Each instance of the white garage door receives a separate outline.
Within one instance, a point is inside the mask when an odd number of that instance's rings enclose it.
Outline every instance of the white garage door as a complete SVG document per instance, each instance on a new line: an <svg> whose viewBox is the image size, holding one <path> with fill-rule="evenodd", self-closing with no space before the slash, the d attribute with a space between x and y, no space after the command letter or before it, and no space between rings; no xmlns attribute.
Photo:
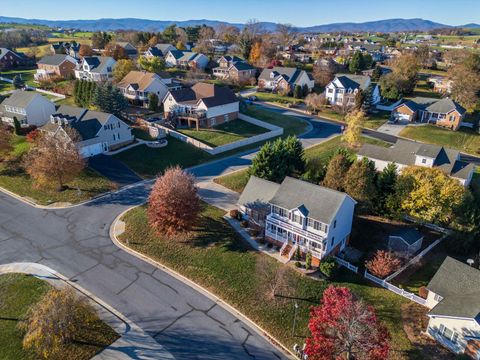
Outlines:
<svg viewBox="0 0 480 360"><path fill-rule="evenodd" d="M399 113L395 113L395 119L399 121L410 121L410 115Z"/></svg>
<svg viewBox="0 0 480 360"><path fill-rule="evenodd" d="M102 144L92 144L94 145L83 146L80 152L83 158L84 157L89 157L103 153L103 151Z"/></svg>

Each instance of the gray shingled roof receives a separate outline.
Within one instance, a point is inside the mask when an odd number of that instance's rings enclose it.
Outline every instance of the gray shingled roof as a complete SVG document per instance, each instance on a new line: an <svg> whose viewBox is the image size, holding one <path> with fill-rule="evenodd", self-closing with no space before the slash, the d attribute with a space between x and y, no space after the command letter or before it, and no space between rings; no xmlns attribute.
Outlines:
<svg viewBox="0 0 480 360"><path fill-rule="evenodd" d="M277 191L280 186L279 184L266 180L253 176L251 176L238 201L238 205L243 205L252 208L259 206L264 206L269 203Z"/></svg>
<svg viewBox="0 0 480 360"><path fill-rule="evenodd" d="M4 106L6 105L14 107L25 108L26 108L31 101L35 98L41 95L34 91L15 90L10 96L3 100L4 101L0 104Z"/></svg>
<svg viewBox="0 0 480 360"><path fill-rule="evenodd" d="M177 103L202 100L207 108L238 102L238 100L233 91L228 87L205 83L197 83L190 88L185 88L169 91Z"/></svg>
<svg viewBox="0 0 480 360"><path fill-rule="evenodd" d="M359 88L363 90L367 89L369 83L370 77L368 76L363 75L343 74L336 74L336 77L340 82L345 89L350 89L354 90Z"/></svg>
<svg viewBox="0 0 480 360"><path fill-rule="evenodd" d="M448 98L441 99L418 97L416 97L401 104L395 108L395 109L404 105L408 107L413 111L424 110L433 113L437 113L446 114L450 112L455 110L463 115L466 111L464 108L454 101Z"/></svg>
<svg viewBox="0 0 480 360"><path fill-rule="evenodd" d="M462 179L467 179L471 172L474 168L474 164L468 163L463 161L457 160L459 154L458 150L446 149L440 146L430 144L426 144L398 139L395 145L389 148L368 144L363 144L357 155L368 157L368 158L410 166L415 165L415 156L417 155L434 158L434 166L438 168L448 175Z"/></svg>
<svg viewBox="0 0 480 360"><path fill-rule="evenodd" d="M390 236L399 237L403 239L407 244L411 245L419 240L424 237L423 236L419 231L413 228L409 227L403 227L393 232Z"/></svg>
<svg viewBox="0 0 480 360"><path fill-rule="evenodd" d="M340 207L346 199L350 199L352 202L356 202L350 196L345 193L340 192L321 186L313 184L300 180L289 177L286 177L278 189L276 193L270 202L272 204L290 210L303 206L308 211L308 217L315 219L327 224L332 222Z"/></svg>
<svg viewBox="0 0 480 360"><path fill-rule="evenodd" d="M267 80L268 81L272 80L271 76L269 75L273 72L276 73L276 77L282 77L288 82L291 84L295 84L296 81L301 74L303 70L301 70L296 68L284 67L274 67L270 69L269 68L265 68L262 72L259 77L259 79Z"/></svg>
<svg viewBox="0 0 480 360"><path fill-rule="evenodd" d="M447 257L429 283L427 289L443 297L443 298L429 313L429 315L448 316L470 318L476 318L480 313L480 271L466 264L449 257Z"/></svg>
<svg viewBox="0 0 480 360"><path fill-rule="evenodd" d="M99 73L103 72L104 69L109 61L109 59L113 59L111 57L99 56L93 56L91 57L84 57L83 59L88 65L92 67L91 72L95 73Z"/></svg>
<svg viewBox="0 0 480 360"><path fill-rule="evenodd" d="M58 66L64 62L68 55L64 54L57 54L53 55L49 55L45 56L37 62L39 63L37 64L52 65Z"/></svg>

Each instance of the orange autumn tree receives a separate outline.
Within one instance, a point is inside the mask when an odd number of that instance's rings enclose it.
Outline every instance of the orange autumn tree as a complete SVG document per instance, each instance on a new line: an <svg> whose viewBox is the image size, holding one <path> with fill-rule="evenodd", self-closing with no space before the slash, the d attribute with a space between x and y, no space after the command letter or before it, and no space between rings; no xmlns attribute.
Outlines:
<svg viewBox="0 0 480 360"><path fill-rule="evenodd" d="M377 250L373 258L365 263L366 268L373 274L378 277L383 278L389 275L395 271L401 266L401 262L392 252L388 252L383 250Z"/></svg>
<svg viewBox="0 0 480 360"><path fill-rule="evenodd" d="M148 202L148 217L150 226L159 234L163 234L170 236L189 231L197 221L200 208L200 203L193 176L187 173L177 166L166 170L162 176L158 178L153 187Z"/></svg>

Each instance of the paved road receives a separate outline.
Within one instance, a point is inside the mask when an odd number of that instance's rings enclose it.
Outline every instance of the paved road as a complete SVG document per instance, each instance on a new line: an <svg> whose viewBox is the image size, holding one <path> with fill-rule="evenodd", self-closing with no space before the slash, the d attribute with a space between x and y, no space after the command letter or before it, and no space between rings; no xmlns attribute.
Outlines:
<svg viewBox="0 0 480 360"><path fill-rule="evenodd" d="M133 184L142 180L139 176L123 163L120 161L115 159L114 157L101 154L90 158L88 162L89 166L113 182L117 184L121 187L127 185Z"/></svg>
<svg viewBox="0 0 480 360"><path fill-rule="evenodd" d="M15 262L35 262L43 264L63 274L100 298L119 311L146 331L178 359L285 359L284 355L244 323L204 296L170 275L117 248L109 239L109 227L116 216L122 211L145 200L149 190L147 186L142 185L88 204L64 210L42 210L36 209L4 194L0 194L0 264Z"/></svg>

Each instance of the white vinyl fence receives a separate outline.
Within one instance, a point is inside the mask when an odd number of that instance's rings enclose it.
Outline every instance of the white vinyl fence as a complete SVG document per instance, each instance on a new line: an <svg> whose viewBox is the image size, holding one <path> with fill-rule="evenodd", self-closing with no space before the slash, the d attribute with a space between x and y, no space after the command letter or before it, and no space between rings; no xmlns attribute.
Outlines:
<svg viewBox="0 0 480 360"><path fill-rule="evenodd" d="M179 140L192 145L212 155L215 155L235 149L248 145L263 141L283 135L284 129L266 122L247 116L243 114L239 114L239 119L264 128L271 131L244 139L216 147L212 147L184 134L158 124L154 125L162 129L171 136Z"/></svg>
<svg viewBox="0 0 480 360"><path fill-rule="evenodd" d="M338 264L349 269L350 270L356 273L358 273L358 267L357 267L353 265L347 261L344 260L340 258L335 256L334 258Z"/></svg>
<svg viewBox="0 0 480 360"><path fill-rule="evenodd" d="M387 289L388 290L393 292L408 299L417 303L421 305L426 305L426 300L414 294L404 290L396 286L391 284L386 281L379 278L371 274L366 270L365 269L364 276L364 277Z"/></svg>

